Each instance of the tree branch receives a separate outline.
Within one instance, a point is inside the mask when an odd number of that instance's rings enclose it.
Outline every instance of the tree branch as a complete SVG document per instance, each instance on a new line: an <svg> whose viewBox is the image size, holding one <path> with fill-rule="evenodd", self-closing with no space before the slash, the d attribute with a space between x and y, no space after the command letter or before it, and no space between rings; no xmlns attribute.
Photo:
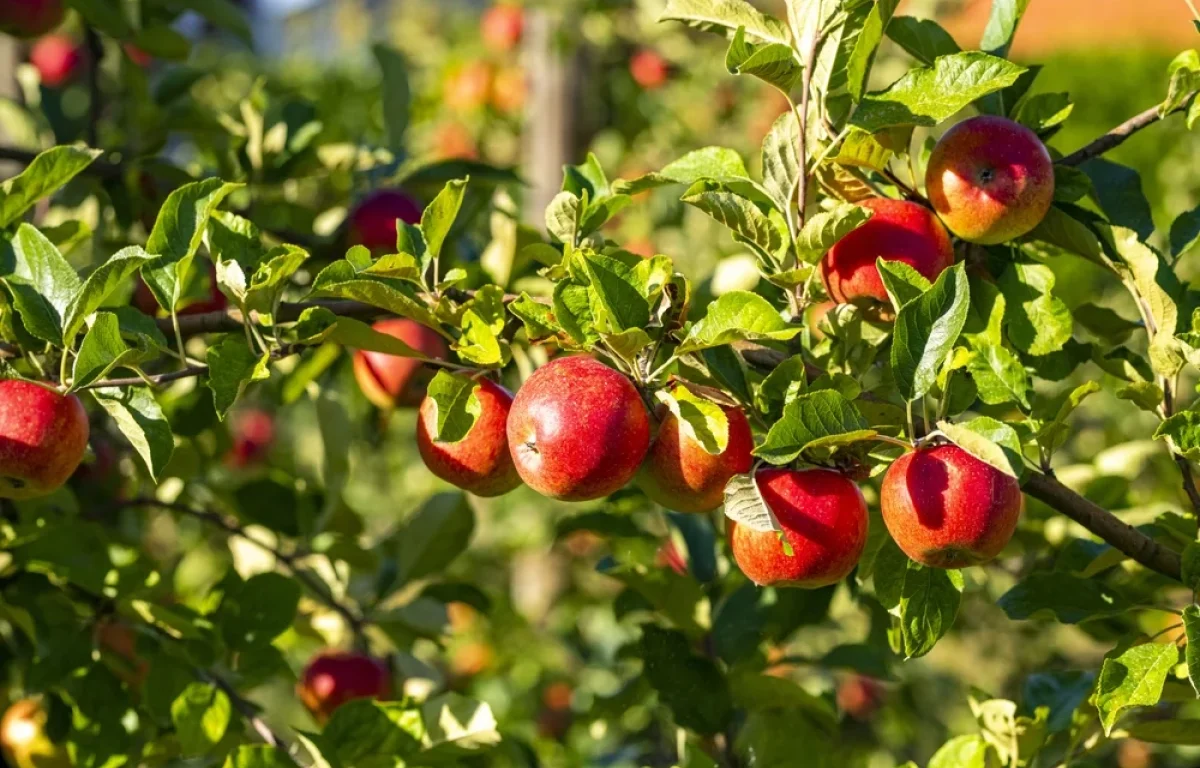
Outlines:
<svg viewBox="0 0 1200 768"><path fill-rule="evenodd" d="M1159 117L1157 105L1129 119L1075 152L1059 160L1058 164L1068 166L1076 166L1105 153L1123 143L1135 133L1161 120L1170 115L1183 110L1194 94L1185 99L1184 105L1163 116Z"/></svg>
<svg viewBox="0 0 1200 768"><path fill-rule="evenodd" d="M298 556L281 550L254 537L237 521L212 511L194 508L182 503L166 502L151 498L138 498L118 504L125 508L158 508L194 518L220 529L228 534L249 542L277 559L321 602L342 616L357 637L362 637L369 620L337 599L325 585L300 566Z"/></svg>

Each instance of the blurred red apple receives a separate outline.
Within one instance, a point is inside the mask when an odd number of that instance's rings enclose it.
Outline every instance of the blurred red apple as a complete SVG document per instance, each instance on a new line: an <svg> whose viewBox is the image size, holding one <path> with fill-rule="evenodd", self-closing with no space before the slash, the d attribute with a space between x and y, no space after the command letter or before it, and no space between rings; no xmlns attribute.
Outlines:
<svg viewBox="0 0 1200 768"><path fill-rule="evenodd" d="M392 692L391 675L387 666L382 660L359 653L336 651L324 651L312 659L305 668L297 684L297 694L317 722L325 723L337 708L351 700L367 698L382 700L390 699Z"/></svg>
<svg viewBox="0 0 1200 768"><path fill-rule="evenodd" d="M20 38L28 39L44 35L59 26L64 19L66 10L63 0L4 0L0 5L0 32Z"/></svg>
<svg viewBox="0 0 1200 768"><path fill-rule="evenodd" d="M391 253L396 251L397 237L397 223L402 222L412 225L419 224L422 216L422 207L414 197L401 189L379 189L368 194L356 205L349 218L349 235L351 244L364 246L374 251Z"/></svg>
<svg viewBox="0 0 1200 768"><path fill-rule="evenodd" d="M886 690L882 682L856 673L845 678L839 683L836 694L837 703L840 710L854 719L861 721L869 720L883 704Z"/></svg>
<svg viewBox="0 0 1200 768"><path fill-rule="evenodd" d="M247 408L233 412L231 419L230 430L233 441L233 445L226 457L226 464L239 468L245 468L262 462L268 454L275 437L274 417L270 412L255 408Z"/></svg>
<svg viewBox="0 0 1200 768"><path fill-rule="evenodd" d="M59 87L70 81L79 69L83 58L80 49L71 38L64 35L48 35L38 40L30 51L29 60L37 68L43 85L53 88Z"/></svg>
<svg viewBox="0 0 1200 768"><path fill-rule="evenodd" d="M499 52L506 52L511 50L520 42L523 31L524 22L522 9L514 4L506 3L499 3L486 10L481 19L481 32L483 40L488 47Z"/></svg>
<svg viewBox="0 0 1200 768"><path fill-rule="evenodd" d="M126 55L133 63L142 68L146 68L153 62L153 58L150 54L130 43L124 43L122 48Z"/></svg>
<svg viewBox="0 0 1200 768"><path fill-rule="evenodd" d="M71 768L72 762L65 745L53 743L46 733L48 714L40 699L26 698L13 703L0 719L0 749L6 762L14 768Z"/></svg>
<svg viewBox="0 0 1200 768"><path fill-rule="evenodd" d="M515 66L500 68L496 73L491 88L491 104L499 112L510 115L519 113L525 105L527 93L526 73L521 67Z"/></svg>
<svg viewBox="0 0 1200 768"><path fill-rule="evenodd" d="M654 90L663 86L668 80L670 73L670 67L664 58L655 51L648 49L641 49L632 56L629 63L630 72L636 83L646 90Z"/></svg>
<svg viewBox="0 0 1200 768"><path fill-rule="evenodd" d="M445 83L443 99L447 107L458 112L470 112L481 108L486 105L491 91L493 72L491 65L483 61L471 61L453 70L449 75Z"/></svg>
<svg viewBox="0 0 1200 768"><path fill-rule="evenodd" d="M418 405L424 398L425 385L430 377L420 360L376 352L356 350L353 357L354 374L361 390L370 402L383 409ZM394 318L378 322L373 326L376 331L393 336L430 358L445 359L449 353L444 340L437 332L412 320L404 318Z"/></svg>

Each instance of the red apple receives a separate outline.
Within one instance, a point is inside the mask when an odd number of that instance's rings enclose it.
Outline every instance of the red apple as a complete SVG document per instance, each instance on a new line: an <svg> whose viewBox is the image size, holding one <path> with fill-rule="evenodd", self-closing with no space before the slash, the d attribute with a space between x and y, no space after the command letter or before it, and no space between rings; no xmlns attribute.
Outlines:
<svg viewBox="0 0 1200 768"><path fill-rule="evenodd" d="M153 57L145 51L130 43L126 43L121 46L129 60L141 68L147 68L153 61Z"/></svg>
<svg viewBox="0 0 1200 768"><path fill-rule="evenodd" d="M1026 234L1040 223L1051 206L1054 195L1054 174L1052 160L1043 143L1032 130L1016 122L997 116L983 115L960 122L945 133L932 151L926 171L927 194L935 210L949 230L966 241L984 244L999 244Z"/></svg>
<svg viewBox="0 0 1200 768"><path fill-rule="evenodd" d="M54 89L70 81L79 68L82 61L82 52L72 39L64 35L50 35L41 38L34 45L29 55L30 61L38 70L43 85Z"/></svg>
<svg viewBox="0 0 1200 768"><path fill-rule="evenodd" d="M422 208L419 202L405 191L397 189L379 189L370 193L361 200L350 215L349 228L351 243L364 246L374 251L395 252L397 243L397 223L402 222L412 225L419 224L422 216Z"/></svg>
<svg viewBox="0 0 1200 768"><path fill-rule="evenodd" d="M776 517L783 531L758 531L729 520L728 533L733 558L745 575L760 586L816 588L837 583L848 575L858 562L866 542L868 525L867 505L858 487L841 473L823 469L806 470L770 469L756 473L756 482L766 504Z"/></svg>
<svg viewBox="0 0 1200 768"><path fill-rule="evenodd" d="M487 103L492 84L493 72L491 65L483 61L471 61L452 71L446 81L443 96L445 104L453 110L461 112L470 112L481 108Z"/></svg>
<svg viewBox="0 0 1200 768"><path fill-rule="evenodd" d="M231 433L233 440L233 445L226 457L226 463L233 467L243 468L260 463L265 459L274 440L275 432L274 418L272 414L261 409L250 408L234 412L231 420Z"/></svg>
<svg viewBox="0 0 1200 768"><path fill-rule="evenodd" d="M601 498L617 491L633 478L647 452L650 438L649 418L638 391L625 376L588 356L571 356L551 361L531 375L514 399L507 426L508 441L517 470L524 482L544 496L571 501Z"/></svg>
<svg viewBox="0 0 1200 768"><path fill-rule="evenodd" d="M382 660L359 653L336 651L323 651L312 659L304 669L297 686L297 694L317 722L325 723L338 707L352 700L365 698L387 700L392 696L391 674L387 666Z"/></svg>
<svg viewBox="0 0 1200 768"><path fill-rule="evenodd" d="M80 400L73 395L64 396L53 390L27 381L11 379L0 381L0 498L25 499L49 494L64 484L80 464L87 446L89 431L87 415Z"/></svg>
<svg viewBox="0 0 1200 768"><path fill-rule="evenodd" d="M0 722L0 747L6 762L14 768L71 768L72 762L65 746L52 742L46 732L48 713L39 699L26 698L13 703L5 712Z"/></svg>
<svg viewBox="0 0 1200 768"><path fill-rule="evenodd" d="M869 198L859 204L873 211L871 219L836 243L821 260L822 277L829 297L839 303L848 303L856 299L865 298L887 303L889 299L876 265L877 259L901 261L932 281L954 262L954 253L949 235L932 211L916 203L885 198Z"/></svg>
<svg viewBox="0 0 1200 768"><path fill-rule="evenodd" d="M63 0L4 0L0 5L0 32L20 38L28 39L42 36L59 26L64 20L66 9Z"/></svg>
<svg viewBox="0 0 1200 768"><path fill-rule="evenodd" d="M490 93L491 104L499 112L509 115L519 113L525 104L527 92L526 72L520 67L512 66L499 69L495 75Z"/></svg>
<svg viewBox="0 0 1200 768"><path fill-rule="evenodd" d="M504 3L491 6L483 15L481 19L481 32L483 40L488 47L499 52L506 52L511 50L520 42L523 31L524 22L522 9L516 5Z"/></svg>
<svg viewBox="0 0 1200 768"><path fill-rule="evenodd" d="M354 374L361 390L370 402L383 409L417 405L424 397L424 388L428 378L422 362L416 359L396 356L378 352L356 350L353 357ZM430 358L444 359L450 354L442 337L430 328L405 318L393 318L378 322L373 326L374 330L394 337Z"/></svg>
<svg viewBox="0 0 1200 768"><path fill-rule="evenodd" d="M177 315L186 316L224 311L228 306L228 298L221 292L217 279L215 263L207 262L208 297L202 300L182 301ZM133 306L143 313L152 317L165 316L169 314L161 308L149 286L139 277L136 284L132 302Z"/></svg>
<svg viewBox="0 0 1200 768"><path fill-rule="evenodd" d="M629 63L630 73L637 84L647 90L654 90L663 86L668 80L670 73L669 65L663 57L653 50L647 49L641 49L632 56Z"/></svg>
<svg viewBox="0 0 1200 768"><path fill-rule="evenodd" d="M682 422L668 410L639 473L639 485L652 500L674 511L703 513L713 510L722 505L725 485L735 475L748 472L753 464L752 452L754 443L749 423L741 409L727 406L724 410L728 421L728 441L725 451L715 455L707 452L702 444L685 431Z"/></svg>
<svg viewBox="0 0 1200 768"><path fill-rule="evenodd" d="M886 692L884 685L877 680L862 675L854 674L843 679L837 687L836 698L839 709L846 714L859 721L869 720L882 706Z"/></svg>
<svg viewBox="0 0 1200 768"><path fill-rule="evenodd" d="M438 158L443 160L458 159L474 160L479 158L479 150L474 138L469 129L461 123L456 121L450 121L442 124L437 131L435 141L435 153Z"/></svg>
<svg viewBox="0 0 1200 768"><path fill-rule="evenodd" d="M937 568L959 568L983 563L995 557L1011 539L1025 503L1017 480L975 457L956 445L941 445L904 454L889 467L881 486L881 509L884 521L894 541L913 561Z"/></svg>
<svg viewBox="0 0 1200 768"><path fill-rule="evenodd" d="M511 394L501 386L487 379L481 379L476 394L480 404L481 411L469 433L460 441L453 443L435 441L432 437L437 418L437 405L427 396L420 407L417 429L417 446L426 466L438 477L477 496L492 497L508 493L521 483L508 448L506 433L506 425L513 399Z"/></svg>

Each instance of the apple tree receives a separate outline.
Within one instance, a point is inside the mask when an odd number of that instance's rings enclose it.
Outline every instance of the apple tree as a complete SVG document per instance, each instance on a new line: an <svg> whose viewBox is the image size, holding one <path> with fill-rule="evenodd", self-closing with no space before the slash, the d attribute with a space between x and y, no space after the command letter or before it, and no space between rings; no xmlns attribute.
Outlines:
<svg viewBox="0 0 1200 768"><path fill-rule="evenodd" d="M1132 743L1172 766L1193 765L1200 740L1200 556L1199 421L1193 396L1200 359L1200 308L1187 259L1200 236L1196 210L1156 233L1137 173L1103 155L1159 121L1199 121L1200 54L1181 53L1142 112L1082 147L1051 146L1073 107L1071 95L1036 91L1039 69L1006 58L1028 1L995 0L979 50L965 50L933 20L896 14L898 0L788 0L777 18L742 0L666 0L660 23L714 33L730 77L763 81L788 103L751 161L730 147L694 147L659 169L619 179L593 154L576 159L536 228L516 222L517 174L479 161L422 162L405 156L411 96L402 56L379 45L382 122L353 142L298 89L285 88L172 65L152 81L124 46L179 58L169 21L190 8L238 36L245 24L226 2L145 2L137 19L122 3L72 0L91 45L90 94L130 86L125 100L94 103L84 124L25 115L53 148L2 153L25 167L0 185L0 643L6 704L0 743L10 765L437 766L1036 766L1129 764ZM623 215L667 198L714 220L752 257L762 281L752 290L715 291L675 266L688 254L636 253L609 236ZM65 8L42 0L0 9L0 31L34 37L61 23ZM502 3L484 19L485 45L510 52L522 35L521 10ZM881 88L871 68L890 46L903 53L908 71ZM640 53L632 77L647 90L663 87L668 71ZM1061 286L1089 279L1100 299L1068 306ZM188 154L164 152L167 136L186 136Z"/></svg>

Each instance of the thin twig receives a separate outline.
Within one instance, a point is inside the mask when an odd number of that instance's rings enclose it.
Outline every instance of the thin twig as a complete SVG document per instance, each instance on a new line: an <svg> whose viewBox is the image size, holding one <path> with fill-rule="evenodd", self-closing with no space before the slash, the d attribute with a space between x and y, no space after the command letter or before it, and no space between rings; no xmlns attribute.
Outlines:
<svg viewBox="0 0 1200 768"><path fill-rule="evenodd" d="M182 503L166 502L151 498L139 498L120 503L121 508L158 508L188 516L218 528L231 535L251 543L274 557L281 563L324 604L342 616L356 636L361 636L369 620L337 599L324 584L301 567L298 555L285 552L254 537L237 521L213 511L194 508Z"/></svg>
<svg viewBox="0 0 1200 768"><path fill-rule="evenodd" d="M1184 108L1181 106L1160 117L1157 105L1127 120L1073 153L1061 159L1058 164L1068 166L1076 166L1105 153L1118 146L1128 139L1135 133ZM1185 106L1195 93L1184 100Z"/></svg>

